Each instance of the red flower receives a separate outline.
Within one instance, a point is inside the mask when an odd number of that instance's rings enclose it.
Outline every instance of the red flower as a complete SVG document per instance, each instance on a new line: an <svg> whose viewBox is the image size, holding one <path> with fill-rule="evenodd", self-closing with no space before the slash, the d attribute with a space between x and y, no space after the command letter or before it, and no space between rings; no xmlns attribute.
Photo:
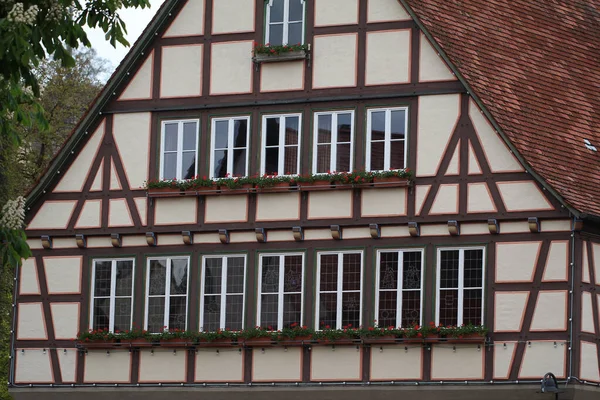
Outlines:
<svg viewBox="0 0 600 400"><path fill-rule="evenodd" d="M326 325L325 328L326 329L330 329L330 325Z"/></svg>
<svg viewBox="0 0 600 400"><path fill-rule="evenodd" d="M369 331L373 331L375 329L373 327L369 327L368 329Z"/></svg>
<svg viewBox="0 0 600 400"><path fill-rule="evenodd" d="M418 332L417 337L422 338L422 334L420 332L419 334Z"/></svg>

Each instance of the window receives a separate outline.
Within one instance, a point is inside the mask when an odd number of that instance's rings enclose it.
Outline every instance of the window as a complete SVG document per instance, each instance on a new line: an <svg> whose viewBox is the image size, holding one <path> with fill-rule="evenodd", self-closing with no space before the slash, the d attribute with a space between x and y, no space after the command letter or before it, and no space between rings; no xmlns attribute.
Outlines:
<svg viewBox="0 0 600 400"><path fill-rule="evenodd" d="M423 250L379 250L377 254L376 308L375 312L377 324L382 327L408 327L418 324L422 324L422 283L423 271L422 266Z"/></svg>
<svg viewBox="0 0 600 400"><path fill-rule="evenodd" d="M175 257L173 258L153 258L148 260L146 312L146 330L154 333L161 332L165 329L176 329L185 330L187 326L187 305L189 257Z"/></svg>
<svg viewBox="0 0 600 400"><path fill-rule="evenodd" d="M303 44L303 37L305 13L305 0L269 0L267 4L266 17L267 22L266 27L266 42L272 45L284 45Z"/></svg>
<svg viewBox="0 0 600 400"><path fill-rule="evenodd" d="M438 249L437 294L437 311L436 323L446 325L457 326L470 324L481 325L483 321L483 300L484 248L469 248L465 249Z"/></svg>
<svg viewBox="0 0 600 400"><path fill-rule="evenodd" d="M406 138L407 126L407 108L390 108L388 109L378 109L368 110L367 121L367 142L366 165L368 171L376 171L402 169L406 167L406 150L407 142Z"/></svg>
<svg viewBox="0 0 600 400"><path fill-rule="evenodd" d="M285 115L267 116L263 117L263 140L261 173L269 175L295 175L299 173L300 156L299 158L301 114L292 114L290 115Z"/></svg>
<svg viewBox="0 0 600 400"><path fill-rule="evenodd" d="M341 111L337 112L316 113L315 116L314 132L313 173L346 172L352 171L353 165L352 155L353 145L354 123L354 111Z"/></svg>
<svg viewBox="0 0 600 400"><path fill-rule="evenodd" d="M362 270L362 252L337 252L333 253L318 253L317 288L317 294L316 305L318 318L316 322L316 329L323 328L328 326L334 329L341 329L345 327L359 327L362 316L361 312Z"/></svg>
<svg viewBox="0 0 600 400"><path fill-rule="evenodd" d="M132 320L133 286L134 266L134 259L115 259L113 260L94 260L93 267L92 281L93 295L91 307L90 325L92 329L107 329L111 332L131 330Z"/></svg>
<svg viewBox="0 0 600 400"><path fill-rule="evenodd" d="M162 124L161 147L160 162L160 179L190 179L197 175L197 147L199 120L184 120L182 121L164 121Z"/></svg>
<svg viewBox="0 0 600 400"><path fill-rule="evenodd" d="M244 255L232 255L228 256L208 256L203 258L201 309L200 321L201 331L215 331L219 329L241 330L244 325L245 277L246 259Z"/></svg>
<svg viewBox="0 0 600 400"><path fill-rule="evenodd" d="M257 317L258 325L262 327L278 330L290 327L293 323L301 325L302 319L303 264L303 254L290 254L274 255L260 255L259 277L260 275L259 297Z"/></svg>
<svg viewBox="0 0 600 400"><path fill-rule="evenodd" d="M237 118L212 119L212 139L211 143L210 178L223 178L229 176L246 176L248 169L248 163L249 117L235 117Z"/></svg>

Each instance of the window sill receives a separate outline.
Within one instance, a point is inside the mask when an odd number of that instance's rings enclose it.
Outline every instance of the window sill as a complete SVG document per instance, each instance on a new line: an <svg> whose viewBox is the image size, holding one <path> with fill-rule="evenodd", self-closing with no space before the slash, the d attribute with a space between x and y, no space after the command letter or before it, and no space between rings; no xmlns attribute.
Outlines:
<svg viewBox="0 0 600 400"><path fill-rule="evenodd" d="M254 55L253 60L256 63L260 64L260 63L283 62L299 60L308 59L308 53L304 50L298 50L300 51L295 51L278 54L271 55L262 53Z"/></svg>

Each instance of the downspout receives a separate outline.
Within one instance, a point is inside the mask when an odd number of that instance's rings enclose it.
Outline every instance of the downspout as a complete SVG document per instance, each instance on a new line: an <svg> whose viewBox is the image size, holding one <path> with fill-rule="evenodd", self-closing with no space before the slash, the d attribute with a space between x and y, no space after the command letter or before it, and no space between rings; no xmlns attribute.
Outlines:
<svg viewBox="0 0 600 400"><path fill-rule="evenodd" d="M15 267L15 276L13 282L12 314L12 323L10 332L11 334L9 354L10 363L9 368L9 373L8 384L9 388L14 385L14 379L16 363L15 362L15 348L16 322L16 307L18 284L19 284L18 279L20 266Z"/></svg>
<svg viewBox="0 0 600 400"><path fill-rule="evenodd" d="M575 260L575 221L577 217L573 216L571 234L571 257L570 261L571 273L570 298L569 323L569 344L568 348L569 352L569 368L567 380L567 386L573 376L573 347L574 331L573 327L574 309L574 301L575 295L574 291L575 287L575 267L576 269Z"/></svg>

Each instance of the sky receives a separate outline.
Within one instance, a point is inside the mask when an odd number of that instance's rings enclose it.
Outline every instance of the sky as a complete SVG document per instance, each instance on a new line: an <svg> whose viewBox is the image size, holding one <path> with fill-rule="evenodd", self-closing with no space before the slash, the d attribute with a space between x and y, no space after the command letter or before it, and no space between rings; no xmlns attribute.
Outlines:
<svg viewBox="0 0 600 400"><path fill-rule="evenodd" d="M126 25L128 33L126 37L132 46L136 40L150 21L165 0L150 0L151 8L141 9L131 9L121 10L120 14ZM110 74L116 68L128 52L130 50L117 42L117 48L112 47L109 42L105 40L104 35L101 29L92 30L88 28L87 31L89 40L99 56L109 61L110 67Z"/></svg>

